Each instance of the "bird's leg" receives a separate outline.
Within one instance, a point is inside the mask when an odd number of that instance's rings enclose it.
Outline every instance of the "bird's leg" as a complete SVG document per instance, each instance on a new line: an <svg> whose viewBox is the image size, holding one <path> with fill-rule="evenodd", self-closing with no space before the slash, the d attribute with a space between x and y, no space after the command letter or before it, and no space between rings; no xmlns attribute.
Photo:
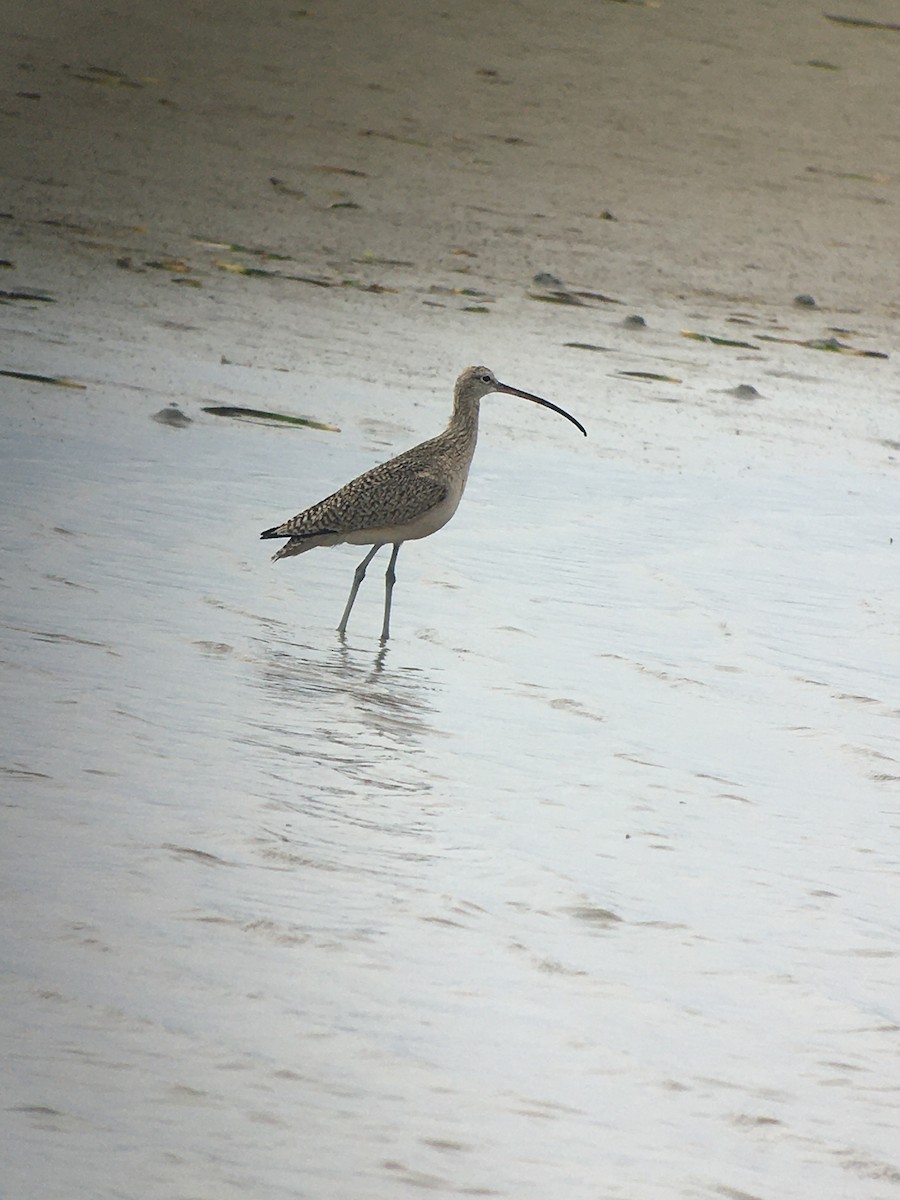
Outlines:
<svg viewBox="0 0 900 1200"><path fill-rule="evenodd" d="M385 575L385 600L384 619L381 637L381 644L386 643L389 637L389 629L392 593L396 577L394 570L400 547L403 543L399 542L393 545L393 549Z"/></svg>
<svg viewBox="0 0 900 1200"><path fill-rule="evenodd" d="M341 635L345 634L348 619L360 586L366 574L366 570L383 543L375 545L356 569L348 600L346 605L337 630Z"/></svg>

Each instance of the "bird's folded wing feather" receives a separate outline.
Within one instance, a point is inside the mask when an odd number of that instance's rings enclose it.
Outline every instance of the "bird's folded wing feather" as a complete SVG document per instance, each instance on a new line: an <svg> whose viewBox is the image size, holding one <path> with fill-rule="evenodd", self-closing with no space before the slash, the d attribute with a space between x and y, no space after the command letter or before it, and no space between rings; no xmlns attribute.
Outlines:
<svg viewBox="0 0 900 1200"><path fill-rule="evenodd" d="M339 533L391 527L411 522L439 504L446 498L449 489L446 482L429 474L418 471L408 463L403 463L402 457L374 467L339 490L283 524L278 530L278 536L309 536L322 532Z"/></svg>

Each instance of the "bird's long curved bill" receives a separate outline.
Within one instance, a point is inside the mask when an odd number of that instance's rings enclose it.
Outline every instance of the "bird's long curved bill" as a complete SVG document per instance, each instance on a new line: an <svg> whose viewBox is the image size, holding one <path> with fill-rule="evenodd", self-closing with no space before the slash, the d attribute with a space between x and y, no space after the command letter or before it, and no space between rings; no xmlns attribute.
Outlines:
<svg viewBox="0 0 900 1200"><path fill-rule="evenodd" d="M527 392L498 382L496 390L502 393L516 396L546 407L564 417L577 427L583 435L587 436L586 430L576 418L560 407L546 400Z"/></svg>

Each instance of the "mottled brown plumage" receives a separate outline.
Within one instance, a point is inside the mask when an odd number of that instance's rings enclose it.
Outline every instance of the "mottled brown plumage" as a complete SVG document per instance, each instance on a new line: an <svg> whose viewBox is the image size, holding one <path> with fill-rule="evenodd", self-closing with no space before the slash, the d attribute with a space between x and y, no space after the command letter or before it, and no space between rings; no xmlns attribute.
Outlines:
<svg viewBox="0 0 900 1200"><path fill-rule="evenodd" d="M520 396L560 413L585 433L584 428L568 413L545 400L498 382L486 367L469 367L456 379L453 410L449 424L441 434L360 475L328 497L280 525L262 532L261 538L286 538L286 543L273 557L273 561L301 554L316 547L345 543L374 546L359 567L338 630L343 636L349 614L368 565L381 546L392 542L393 551L386 575L386 594L382 641L388 639L394 564L402 542L429 536L451 519L463 494L477 440L480 398L494 391Z"/></svg>
<svg viewBox="0 0 900 1200"><path fill-rule="evenodd" d="M290 540L273 556L273 561L302 553L317 546L329 546L351 541L355 544L369 544L408 540L426 533L415 533L416 523L444 504L453 493L457 504L463 492L477 438L477 407L441 434L362 474L331 495L272 530L265 531L261 537L285 537Z"/></svg>

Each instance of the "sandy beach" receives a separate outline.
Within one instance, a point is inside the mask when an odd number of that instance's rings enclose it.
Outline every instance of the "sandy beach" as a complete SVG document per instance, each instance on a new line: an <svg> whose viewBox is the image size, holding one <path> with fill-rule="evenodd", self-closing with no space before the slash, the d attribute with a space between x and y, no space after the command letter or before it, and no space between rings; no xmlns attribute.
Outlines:
<svg viewBox="0 0 900 1200"><path fill-rule="evenodd" d="M0 1151L8 1196L21 1200L391 1199L422 1192L538 1200L900 1197L898 1128L898 567L900 247L900 15L893 0L841 0L840 4L573 0L551 11L535 2L188 6L167 0L133 9L0 1L0 413L0 650L5 696L0 758L4 1085ZM376 559L343 643L334 631L359 556L352 546L273 565L257 534L445 424L454 376L471 361L572 411L590 435L509 396L488 398L469 488L452 523L400 554L391 643L379 651L381 582ZM218 417L209 406L253 408L313 421L313 427Z"/></svg>

